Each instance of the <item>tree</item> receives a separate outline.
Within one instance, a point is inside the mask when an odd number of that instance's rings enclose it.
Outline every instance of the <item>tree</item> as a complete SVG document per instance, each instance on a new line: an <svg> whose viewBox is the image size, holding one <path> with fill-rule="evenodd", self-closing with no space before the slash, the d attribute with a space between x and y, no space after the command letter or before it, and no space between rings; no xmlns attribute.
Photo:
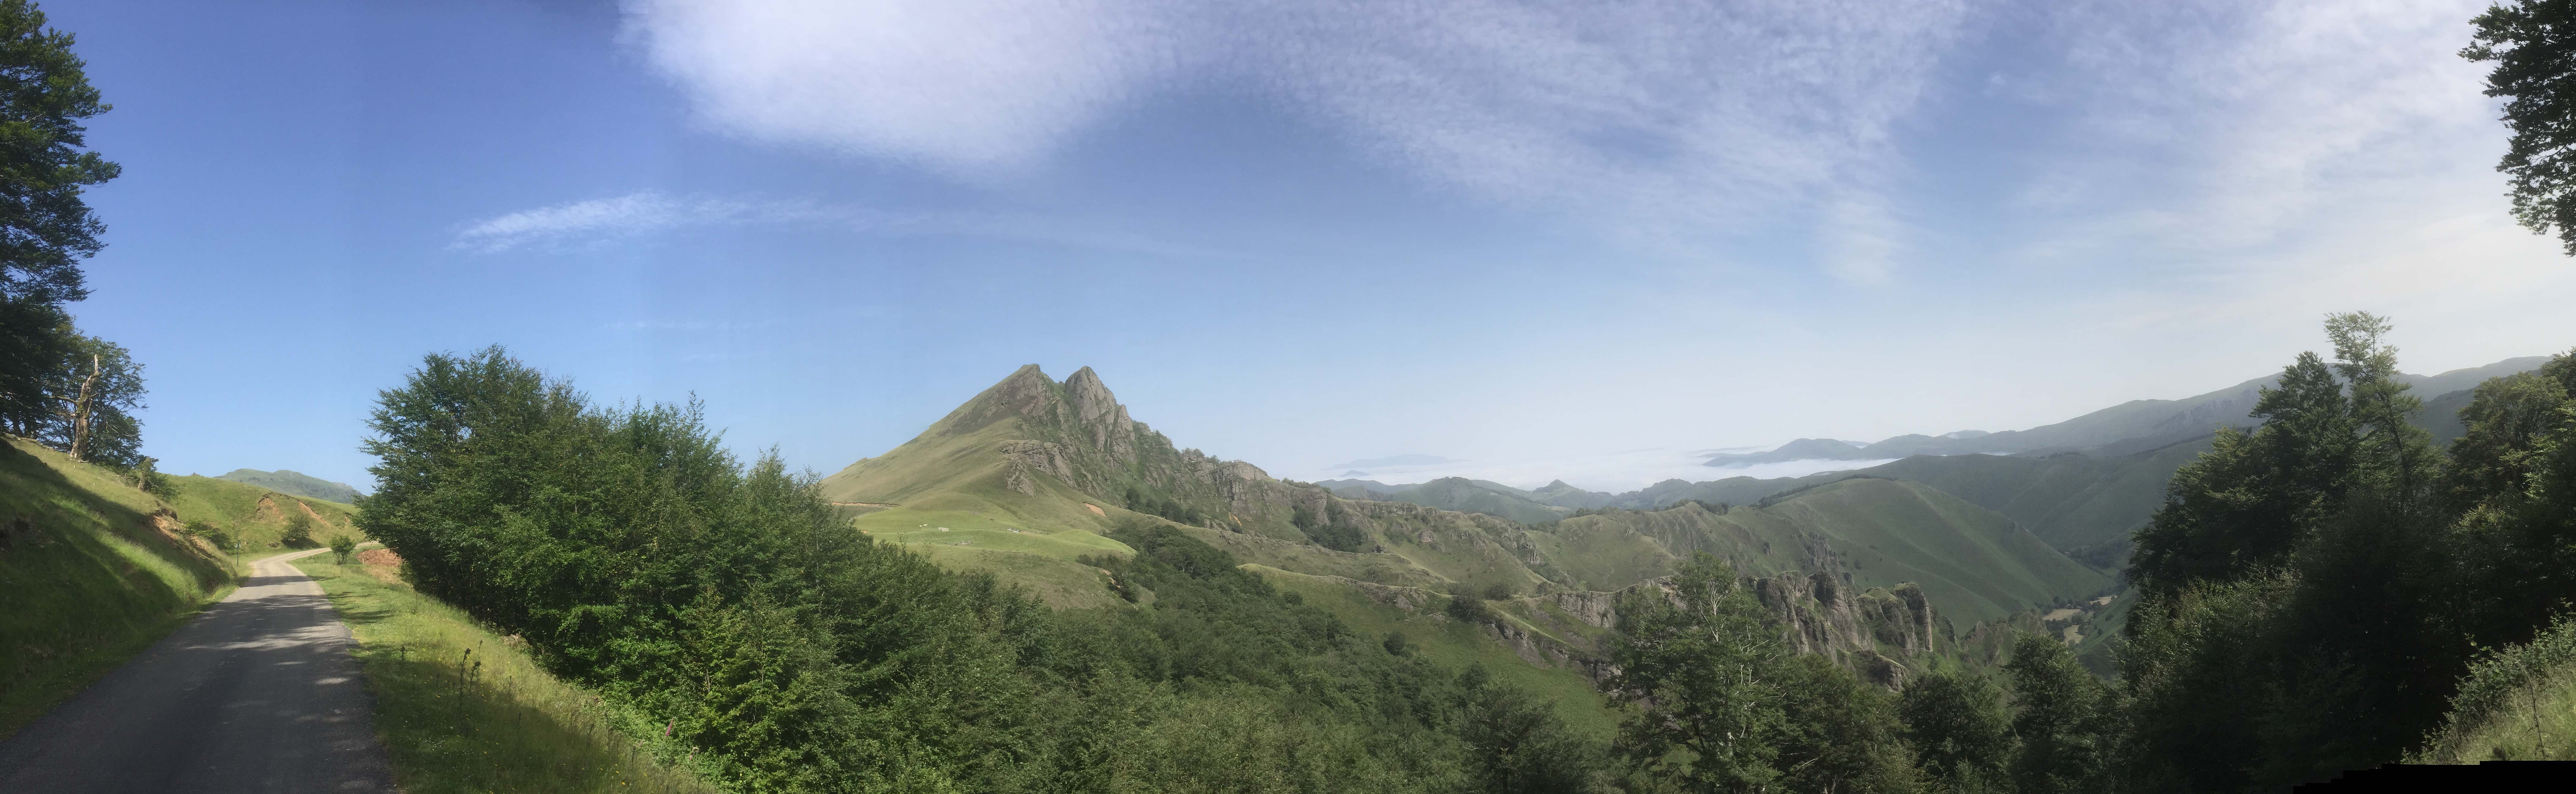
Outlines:
<svg viewBox="0 0 2576 794"><path fill-rule="evenodd" d="M2178 470L2167 486L2167 498L2137 535L2127 577L2151 594L2168 595L2196 581L2230 581L2285 564L2294 549L2341 503L2354 467L2353 405L2330 367L2315 353L2301 353L2283 372L2277 387L2265 387L2251 415L2265 422L2250 434L2221 427L2209 452Z"/></svg>
<svg viewBox="0 0 2576 794"><path fill-rule="evenodd" d="M131 412L144 406L142 368L123 347L98 338L74 334L70 337L66 357L46 390L56 403L53 421L41 426L40 438L76 460L92 461L120 469L130 469L141 461L139 423Z"/></svg>
<svg viewBox="0 0 2576 794"><path fill-rule="evenodd" d="M37 386L53 372L69 322L61 304L83 299L88 293L77 262L100 251L103 226L83 200L83 188L116 178L119 167L85 148L84 120L110 109L86 79L83 61L72 53L73 36L47 27L44 13L27 0L0 0L0 423L25 436L55 408Z"/></svg>
<svg viewBox="0 0 2576 794"><path fill-rule="evenodd" d="M1623 723L1614 749L1651 773L1666 777L1692 792L1753 791L1767 786L1781 776L1774 766L1786 721L1779 668L1790 653L1768 615L1721 560L1700 551L1674 573L1669 595L1643 587L1620 596L1611 658L1620 671L1601 684L1615 703L1643 707Z"/></svg>
<svg viewBox="0 0 2576 794"><path fill-rule="evenodd" d="M2012 721L2012 731L2021 744L2009 772L2023 794L2058 792L2098 792L2110 789L2109 740L2113 738L2107 722L2113 711L2110 691L2079 664L2065 646L2049 636L2025 632L2016 638L2011 659L2005 667L2011 679L2019 710Z"/></svg>
<svg viewBox="0 0 2576 794"><path fill-rule="evenodd" d="M2508 176L2515 219L2538 235L2557 231L2569 255L2576 256L2576 203L2567 200L2576 189L2576 150L2576 94L2565 90L2571 76L2576 76L2576 3L2569 0L2516 0L2498 4L2471 21L2475 28L2471 44L2459 53L2470 61L2496 64L2487 79L2486 96L2506 98L2502 119L2511 133L2509 147L2496 169Z"/></svg>
<svg viewBox="0 0 2576 794"><path fill-rule="evenodd" d="M1925 776L1951 793L1966 794L2005 790L2005 771L2014 748L2010 719L2004 708L2001 690L1985 676L1950 672L1932 672L1908 681L1897 706L1904 728L1904 737L1917 752Z"/></svg>
<svg viewBox="0 0 2576 794"><path fill-rule="evenodd" d="M315 545L311 535L313 521L299 510L288 515L284 534L280 537L280 545L289 548L306 548Z"/></svg>
<svg viewBox="0 0 2576 794"><path fill-rule="evenodd" d="M1601 747L1568 730L1554 714L1554 704L1537 700L1524 691L1495 681L1482 666L1472 666L1458 677L1462 694L1458 730L1471 758L1466 768L1479 777L1473 790L1498 794L1581 792L1601 789L1598 777Z"/></svg>
<svg viewBox="0 0 2576 794"><path fill-rule="evenodd" d="M1796 655L1783 666L1785 728L1780 744L1778 765L1787 790L1865 794L1873 792L1911 792L1920 788L1913 750L1902 740L1895 695L1861 680L1857 675L1821 655Z"/></svg>
<svg viewBox="0 0 2576 794"><path fill-rule="evenodd" d="M329 545L337 563L346 565L355 552L356 542L352 537L346 534L335 535Z"/></svg>

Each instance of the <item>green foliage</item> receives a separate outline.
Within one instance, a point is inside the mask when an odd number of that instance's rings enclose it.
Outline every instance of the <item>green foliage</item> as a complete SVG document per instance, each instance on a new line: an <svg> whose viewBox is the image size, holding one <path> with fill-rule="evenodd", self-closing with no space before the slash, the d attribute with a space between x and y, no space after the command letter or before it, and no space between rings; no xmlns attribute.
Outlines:
<svg viewBox="0 0 2576 794"><path fill-rule="evenodd" d="M2570 162L2570 119L2576 112L2564 87L2576 62L2576 4L2565 0L2518 0L2496 4L2474 19L2473 43L2459 53L2466 59L2496 64L2487 79L2486 96L2507 98L2502 118L2511 133L2509 149L2496 168L2508 176L2515 218L2524 226L2541 235L2557 229L2569 255L2576 255L2576 202L2567 201L2571 190L2576 190L2576 163Z"/></svg>
<svg viewBox="0 0 2576 794"><path fill-rule="evenodd" d="M2004 667L2011 678L2018 709L2010 725L2021 745L2008 770L2011 777L2024 794L2101 792L2110 789L2115 733L2113 693L2075 660L2066 647L2051 637L2025 633L2015 639L2012 658Z"/></svg>
<svg viewBox="0 0 2576 794"><path fill-rule="evenodd" d="M83 61L72 52L73 36L47 27L45 15L27 0L0 0L0 70L10 75L10 90L0 93L0 161L0 235L0 428L33 438L60 408L59 393L47 388L74 347L70 319L61 307L88 294L77 262L98 252L103 226L83 200L83 188L116 178L119 166L86 149L84 120L109 110L85 75Z"/></svg>
<svg viewBox="0 0 2576 794"><path fill-rule="evenodd" d="M1206 514L1195 507L1173 499L1165 495L1130 486L1126 493L1126 505L1130 510L1160 517L1182 524L1201 525L1205 523Z"/></svg>
<svg viewBox="0 0 2576 794"><path fill-rule="evenodd" d="M1779 671L1790 654L1766 613L1723 562L1700 552L1673 575L1671 596L1648 588L1623 593L1617 608L1617 630L1610 655L1620 671L1601 684L1616 702L1644 707L1622 724L1616 750L1649 772L1675 781L1682 790L1700 792L1758 790L1780 779L1778 739L1789 729Z"/></svg>
<svg viewBox="0 0 2576 794"><path fill-rule="evenodd" d="M372 724L384 741L400 790L414 794L480 794L486 792L581 792L587 794L708 794L715 790L681 768L688 750L650 730L631 738L616 727L640 718L544 672L522 647L477 625L458 610L424 597L403 583L378 577L383 573L309 557L294 563L318 583L357 641L354 654L367 676Z"/></svg>
<svg viewBox="0 0 2576 794"><path fill-rule="evenodd" d="M2285 563L2298 542L2314 533L2316 524L2342 499L2353 470L2352 406L2330 368L2314 353L2302 353L2283 373L2278 388L2264 388L2253 414L2266 422L2250 435L2228 428L2220 429L2210 452L2176 472L2167 487L2168 499L2138 534L2127 576L2151 592L2169 593L2197 581L2233 579Z"/></svg>
<svg viewBox="0 0 2576 794"><path fill-rule="evenodd" d="M293 549L311 548L317 545L312 536L312 519L300 512L288 513L284 532L279 541L282 546Z"/></svg>
<svg viewBox="0 0 2576 794"><path fill-rule="evenodd" d="M1167 523L1129 523L1113 533L1134 556L1089 558L1134 606L1056 613L984 576L960 575L848 529L809 478L789 477L773 455L743 467L721 450L692 407L644 406L604 410L494 348L466 357L430 356L402 388L386 391L371 423L379 491L361 506L360 525L403 556L416 586L527 642L535 659L565 679L600 690L692 755L694 767L728 789L744 791L947 790L1008 791L1513 791L1595 779L1598 749L1568 735L1550 707L1486 680L1453 676L1397 643L1355 633L1326 611L1279 591L1224 552Z"/></svg>
<svg viewBox="0 0 2576 794"><path fill-rule="evenodd" d="M1786 730L1781 738L1778 762L1783 772L1781 781L1789 790L1867 793L1916 791L1920 785L1914 750L1901 738L1904 727L1898 715L1896 695L1862 681L1856 674L1822 656L1804 654L1793 657L1781 672Z"/></svg>
<svg viewBox="0 0 2576 794"><path fill-rule="evenodd" d="M1470 592L1462 592L1452 596L1444 607L1444 612L1454 620L1474 624L1490 623L1495 620L1493 612L1477 594Z"/></svg>
<svg viewBox="0 0 2576 794"><path fill-rule="evenodd" d="M1907 681L1897 708L1904 730L1904 738L1919 755L1923 777L1941 790L1960 794L2008 791L2006 768L2015 750L2010 718L2003 704L2001 691L1988 677L1961 672L1932 672Z"/></svg>
<svg viewBox="0 0 2576 794"><path fill-rule="evenodd" d="M337 563L345 565L355 552L357 543L352 537L343 534L334 536L329 545Z"/></svg>
<svg viewBox="0 0 2576 794"><path fill-rule="evenodd" d="M1301 501L1292 508L1291 524L1320 546L1338 551L1353 552L1365 551L1369 544L1365 528L1360 525L1354 512L1337 501L1328 499L1319 501L1320 507Z"/></svg>
<svg viewBox="0 0 2576 794"><path fill-rule="evenodd" d="M2211 452L2173 477L2168 503L2138 536L2130 576L2148 592L2129 619L2121 662L2126 773L2132 784L2152 789L2230 790L2289 784L2400 759L2440 724L2480 648L2528 642L2576 592L2564 572L2576 568L2576 486L2576 458L2564 451L2576 421L2563 376L2576 375L2576 355L2559 355L2537 373L2493 379L2475 388L2447 457L2409 419L2421 405L2397 378L2386 320L2358 312L2328 318L2335 364L2304 353L2258 410L2271 421L2251 434L2223 434Z"/></svg>

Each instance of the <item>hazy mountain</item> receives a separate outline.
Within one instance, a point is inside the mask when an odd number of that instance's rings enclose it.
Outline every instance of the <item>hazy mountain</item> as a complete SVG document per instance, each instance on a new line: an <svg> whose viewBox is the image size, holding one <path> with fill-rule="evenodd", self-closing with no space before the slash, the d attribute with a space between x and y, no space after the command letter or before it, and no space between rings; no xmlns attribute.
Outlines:
<svg viewBox="0 0 2576 794"><path fill-rule="evenodd" d="M1415 454L1402 454L1393 456L1360 460L1336 464L1326 467L1356 470L1395 466L1435 465L1456 462L1452 459L1439 456Z"/></svg>
<svg viewBox="0 0 2576 794"><path fill-rule="evenodd" d="M2176 400L2135 400L2060 422L2024 430L1973 434L1954 433L1943 436L1901 435L1860 447L1828 440L1800 439L1773 451L1710 457L1706 465L1724 467L1802 459L1841 460L1899 458L1915 455L2011 454L2092 449L2128 442L2133 451L2166 446L2200 437L2219 425L2250 426L2254 421L2247 415L2259 398L2260 389L2277 383L2277 373L2208 393ZM2548 357L2531 356L2432 375L2400 375L2418 397L2430 398L2473 387L2488 378L2537 369Z"/></svg>
<svg viewBox="0 0 2576 794"><path fill-rule="evenodd" d="M227 473L216 478L254 485L287 494L344 503L353 503L361 494L353 487L344 483L327 481L289 470L263 471L244 468Z"/></svg>

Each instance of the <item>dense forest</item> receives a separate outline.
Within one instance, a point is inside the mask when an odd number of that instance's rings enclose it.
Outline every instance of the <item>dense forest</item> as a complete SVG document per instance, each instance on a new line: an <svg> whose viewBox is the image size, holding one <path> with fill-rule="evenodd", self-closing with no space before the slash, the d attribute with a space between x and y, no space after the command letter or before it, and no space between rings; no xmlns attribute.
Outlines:
<svg viewBox="0 0 2576 794"><path fill-rule="evenodd" d="M1624 721L1614 736L1589 736L1480 668L1446 669L1414 653L1403 635L1368 636L1240 568L1234 556L1148 517L1113 532L1134 554L1090 557L1122 602L1107 609L1051 609L987 575L956 573L850 530L807 476L790 475L774 455L738 462L689 405L603 407L495 347L466 357L433 355L373 413L379 493L362 501L361 526L400 553L416 585L525 640L554 671L611 697L691 764L740 791L1922 791L2246 790L2402 759L2442 726L2456 698L2494 698L2491 649L2531 642L2576 594L2566 536L2576 487L2576 352L2477 388L2463 437L2441 450L2405 418L2420 405L2398 382L2385 319L2354 313L2327 322L2332 357L2302 353L2258 406L2259 429L2231 432L2173 479L2167 503L2140 533L2128 578L2143 595L2122 643L2117 683L2096 679L2055 638L2021 636L2000 670L1932 670L1892 693L1784 642L1781 629L1722 561L1700 554L1658 588L1623 594L1602 688ZM1450 619L1484 620L1471 595L1450 601ZM1298 521L1329 537L1332 515Z"/></svg>

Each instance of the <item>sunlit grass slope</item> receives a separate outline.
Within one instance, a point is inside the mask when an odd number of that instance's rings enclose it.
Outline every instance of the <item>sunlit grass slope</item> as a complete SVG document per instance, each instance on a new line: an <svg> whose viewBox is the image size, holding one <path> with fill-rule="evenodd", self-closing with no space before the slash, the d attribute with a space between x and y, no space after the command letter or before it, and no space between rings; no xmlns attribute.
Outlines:
<svg viewBox="0 0 2576 794"><path fill-rule="evenodd" d="M394 578L391 565L338 564L326 553L295 562L320 583L360 644L357 653L375 703L375 725L390 752L400 788L412 794L486 792L714 792L693 775L656 757L679 752L638 742L628 734L653 735L648 726L617 727L626 716L604 702L545 673L514 642L480 628L458 610L420 594Z"/></svg>
<svg viewBox="0 0 2576 794"><path fill-rule="evenodd" d="M239 546L231 555L243 561L288 551L278 543L292 515L301 514L313 522L311 532L316 542L326 544L335 535L363 536L353 525L354 507L347 504L277 492L251 484L200 476L170 477L174 492L164 500L184 521L202 521L230 534Z"/></svg>
<svg viewBox="0 0 2576 794"><path fill-rule="evenodd" d="M2473 666L2454 698L2445 726L2427 737L2426 746L2409 761L2420 763L2467 764L2493 760L2576 760L2576 623L2565 617L2530 643L2502 649Z"/></svg>
<svg viewBox="0 0 2576 794"><path fill-rule="evenodd" d="M63 454L22 439L8 438L0 446L0 737L9 734L158 639L232 586L236 567L222 557L163 528L172 522L163 503L102 467L74 462Z"/></svg>

